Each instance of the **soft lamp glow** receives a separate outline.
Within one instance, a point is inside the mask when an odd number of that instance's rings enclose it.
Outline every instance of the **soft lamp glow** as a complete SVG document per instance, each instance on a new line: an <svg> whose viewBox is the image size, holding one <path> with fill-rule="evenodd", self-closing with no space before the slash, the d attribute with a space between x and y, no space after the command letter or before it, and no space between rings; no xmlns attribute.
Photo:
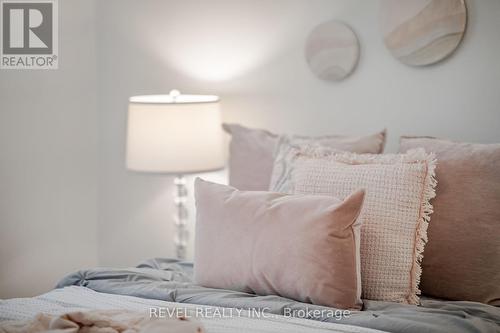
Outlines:
<svg viewBox="0 0 500 333"><path fill-rule="evenodd" d="M180 1L174 2L164 2L165 10L147 12L148 15L159 19L147 19L141 30L141 42L145 42L154 55L159 57L171 72L177 72L181 75L187 75L199 81L222 82L241 77L272 62L275 56L281 56L281 52L287 52L289 45L293 45L296 36L303 33L303 12L308 9L306 4L297 1L284 7L280 1L266 1L266 11L251 1ZM164 12L175 13L166 20Z"/></svg>
<svg viewBox="0 0 500 333"><path fill-rule="evenodd" d="M126 163L128 169L139 171L178 174L182 174L215 170L222 168L225 162L223 148L223 141L219 103L219 97L210 95L183 95L176 91L172 91L170 95L157 95L135 96L129 99Z"/></svg>

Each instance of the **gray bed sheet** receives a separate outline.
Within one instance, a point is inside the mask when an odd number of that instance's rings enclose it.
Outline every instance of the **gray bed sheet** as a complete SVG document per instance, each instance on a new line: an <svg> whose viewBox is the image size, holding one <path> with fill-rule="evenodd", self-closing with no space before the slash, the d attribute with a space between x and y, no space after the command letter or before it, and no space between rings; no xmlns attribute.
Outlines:
<svg viewBox="0 0 500 333"><path fill-rule="evenodd" d="M133 296L174 302L247 309L262 309L275 314L284 314L284 311L294 311L303 310L324 310L329 308L300 302L277 296L263 296L233 291L201 287L194 284L192 280L193 264L172 259L158 258L145 261L134 268L123 269L109 268L100 268L78 271L63 278L58 284L58 288L74 285L87 287L98 292ZM421 306L405 305L396 303L365 300L363 310L353 312L347 317L340 319L329 316L322 317L314 315L310 319L377 329L389 332L407 332L412 333L433 332L480 333L500 332L500 308L474 302L438 300L422 297Z"/></svg>

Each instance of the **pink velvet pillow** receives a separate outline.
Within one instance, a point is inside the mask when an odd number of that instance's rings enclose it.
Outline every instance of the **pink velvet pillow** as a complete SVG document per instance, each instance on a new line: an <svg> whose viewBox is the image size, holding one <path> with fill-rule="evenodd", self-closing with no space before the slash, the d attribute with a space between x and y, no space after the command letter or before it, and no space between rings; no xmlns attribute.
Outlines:
<svg viewBox="0 0 500 333"><path fill-rule="evenodd" d="M208 287L234 290L262 295L279 295L304 302L346 309L360 309L362 304L361 297L360 257L360 223L357 219L363 203L364 190L357 191L343 201L330 196L304 195L292 195L260 191L240 191L232 187L207 182L198 178L195 183L195 192L197 213L194 276L197 284Z"/></svg>
<svg viewBox="0 0 500 333"><path fill-rule="evenodd" d="M266 130L249 128L236 124L223 124L223 128L227 133L231 135L229 162L229 184L240 190L256 190L263 191L268 190L273 170L276 166L275 162L276 150L280 141L285 141L292 146L309 145L359 153L370 153L377 154L382 153L384 148L386 135L385 130L372 135L362 136L353 136L331 135L319 136L315 137L294 135L289 136L285 135L277 135Z"/></svg>
<svg viewBox="0 0 500 333"><path fill-rule="evenodd" d="M429 241L425 250L421 288L424 294L440 298L475 301L500 306L500 144L483 144L461 143L425 137L402 137L400 151L404 152L422 146L426 151L435 153L438 160L436 176L439 183L434 202L434 211L428 232Z"/></svg>

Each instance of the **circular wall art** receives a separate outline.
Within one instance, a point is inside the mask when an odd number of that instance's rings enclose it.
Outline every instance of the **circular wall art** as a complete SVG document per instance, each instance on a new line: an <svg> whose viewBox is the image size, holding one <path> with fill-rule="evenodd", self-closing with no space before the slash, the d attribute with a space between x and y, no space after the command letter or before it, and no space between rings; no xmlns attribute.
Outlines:
<svg viewBox="0 0 500 333"><path fill-rule="evenodd" d="M348 76L355 68L359 58L359 45L357 37L350 27L341 22L335 21L328 21L317 26L310 34L307 40L305 50L305 56L308 64L312 72L321 79L329 81L336 81L341 80Z"/></svg>
<svg viewBox="0 0 500 333"><path fill-rule="evenodd" d="M407 65L420 66L433 64L449 56L457 47L460 43L466 30L467 10L464 0L381 0L380 5L380 24L385 44L394 57Z"/></svg>

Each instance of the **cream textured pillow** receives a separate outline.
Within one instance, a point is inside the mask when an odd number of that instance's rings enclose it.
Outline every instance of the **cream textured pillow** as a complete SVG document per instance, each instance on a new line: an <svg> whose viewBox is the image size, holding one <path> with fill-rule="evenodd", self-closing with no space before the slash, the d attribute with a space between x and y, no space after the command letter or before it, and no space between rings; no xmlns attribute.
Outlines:
<svg viewBox="0 0 500 333"><path fill-rule="evenodd" d="M272 133L266 130L248 128L235 124L223 124L224 130L231 135L229 163L229 184L241 190L268 190L273 167L275 152L280 136ZM372 135L364 136L344 136L334 135L314 137L302 136L295 135L283 138L292 145L305 144L313 144L324 147L360 153L372 153L377 154L382 152L384 148L386 135L384 131Z"/></svg>
<svg viewBox="0 0 500 333"><path fill-rule="evenodd" d="M293 152L291 161L285 165L284 179L276 178L271 186L273 191L285 191L297 194L317 194L344 197L358 188L364 188L366 192L365 202L359 218L362 222L361 241L361 263L363 298L376 300L393 301L418 305L419 283L421 272L420 263L427 238L426 231L432 209L429 200L435 196L434 188L437 182L434 178L435 163L434 154L428 154L422 149L414 150L404 154L373 155L369 154L337 153L324 149L307 147L302 149L290 148Z"/></svg>
<svg viewBox="0 0 500 333"><path fill-rule="evenodd" d="M211 183L197 179L195 183L195 192L197 212L194 271L194 278L197 284L208 287L250 292L262 295L279 295L304 302L346 309L360 309L362 304L359 247L360 222L357 218L363 203L364 191L357 191L343 201L330 196L292 195L260 191L239 191L232 187Z"/></svg>

